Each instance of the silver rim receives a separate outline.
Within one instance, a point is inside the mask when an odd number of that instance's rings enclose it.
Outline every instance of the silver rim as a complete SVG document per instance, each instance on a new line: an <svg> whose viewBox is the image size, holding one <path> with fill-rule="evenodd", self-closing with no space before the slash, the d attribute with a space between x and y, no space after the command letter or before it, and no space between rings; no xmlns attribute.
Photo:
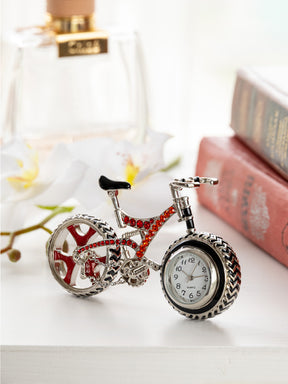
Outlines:
<svg viewBox="0 0 288 384"><path fill-rule="evenodd" d="M97 251L88 249L81 253L80 258L76 251L79 247L76 240L78 236L85 238L89 232L87 243L92 243L101 240L107 240L118 238L112 228L106 223L93 217L86 215L76 215L67 219L55 229L48 242L47 253L50 268L53 275L57 282L69 292L79 296L87 296L96 294L102 292L104 288L108 287L114 279L120 267L120 247L115 245L111 245L100 247ZM93 274L87 275L87 266L93 268Z"/></svg>

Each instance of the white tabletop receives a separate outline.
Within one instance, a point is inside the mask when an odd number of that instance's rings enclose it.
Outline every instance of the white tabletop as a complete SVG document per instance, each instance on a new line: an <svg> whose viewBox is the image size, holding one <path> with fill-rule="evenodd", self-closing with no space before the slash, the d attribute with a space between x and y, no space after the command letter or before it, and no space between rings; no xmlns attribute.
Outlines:
<svg viewBox="0 0 288 384"><path fill-rule="evenodd" d="M288 280L288 270L197 203L195 199L192 203L198 230L214 232L224 237L238 253L242 269L242 286L238 299L229 310L210 320L197 322L186 319L173 310L166 301L161 289L159 272L152 272L144 287L135 288L124 285L109 288L99 295L84 299L80 299L66 292L52 277L44 251L47 235L41 232L28 234L18 240L23 253L21 261L16 264L10 262L2 255L2 314L3 376L7 383L14 383L21 379L21 383L34 383L62 382L68 374L70 384L79 382L83 376L91 380L97 378L109 382L117 381L131 383L134 377L141 383L157 377L157 382L174 382L180 375L181 379L192 375L199 383L212 381L216 383L237 382L288 383L288 308L287 304ZM159 263L168 245L184 234L184 224L171 223L148 250L146 255Z"/></svg>

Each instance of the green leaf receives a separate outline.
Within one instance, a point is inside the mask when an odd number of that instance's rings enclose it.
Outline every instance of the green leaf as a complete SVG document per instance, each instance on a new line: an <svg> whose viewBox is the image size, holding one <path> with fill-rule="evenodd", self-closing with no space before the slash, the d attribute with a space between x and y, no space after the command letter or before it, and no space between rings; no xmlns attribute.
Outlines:
<svg viewBox="0 0 288 384"><path fill-rule="evenodd" d="M38 208L46 210L55 211L57 209L61 211L62 212L70 212L74 210L75 206L49 206L37 205Z"/></svg>
<svg viewBox="0 0 288 384"><path fill-rule="evenodd" d="M61 210L61 212L70 212L74 210L75 206L61 206L60 205L59 210Z"/></svg>
<svg viewBox="0 0 288 384"><path fill-rule="evenodd" d="M50 210L52 211L60 207L58 206L49 206L37 205L38 208L46 210Z"/></svg>

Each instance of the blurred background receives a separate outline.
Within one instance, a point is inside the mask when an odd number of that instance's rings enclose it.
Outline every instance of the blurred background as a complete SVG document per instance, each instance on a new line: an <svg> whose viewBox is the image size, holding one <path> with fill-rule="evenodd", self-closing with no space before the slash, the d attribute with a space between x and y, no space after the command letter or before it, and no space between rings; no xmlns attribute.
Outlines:
<svg viewBox="0 0 288 384"><path fill-rule="evenodd" d="M288 2L284 0L208 0L204 1L186 0L173 1L169 0L97 0L96 9L97 9L96 20L99 27L116 24L128 25L138 31L142 42L145 59L149 93L150 117L152 127L159 131L167 132L180 138L192 140L197 135L219 135L228 133L231 102L236 70L240 67L250 65L288 65L288 54L287 49L288 27L287 19L288 9ZM41 0L2 0L2 36L17 27L44 24L45 2ZM2 80L6 75L2 73Z"/></svg>

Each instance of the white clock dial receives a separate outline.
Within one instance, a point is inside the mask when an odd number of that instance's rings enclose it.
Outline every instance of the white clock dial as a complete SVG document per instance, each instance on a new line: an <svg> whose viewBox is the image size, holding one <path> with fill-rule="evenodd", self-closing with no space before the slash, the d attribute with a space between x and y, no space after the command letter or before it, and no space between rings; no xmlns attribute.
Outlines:
<svg viewBox="0 0 288 384"><path fill-rule="evenodd" d="M214 263L211 257L203 250L197 247L191 246L186 246L172 253L165 266L164 271L164 286L169 297L171 297L172 301L181 307L195 309L200 308L210 302L214 295L218 284L218 278Z"/></svg>
<svg viewBox="0 0 288 384"><path fill-rule="evenodd" d="M189 251L184 251L179 253L173 264L174 264L171 270L172 275L171 280L172 287L173 287L179 297L180 301L187 303L195 303L201 300L206 295L210 288L211 282L211 273L208 264L198 255Z"/></svg>

